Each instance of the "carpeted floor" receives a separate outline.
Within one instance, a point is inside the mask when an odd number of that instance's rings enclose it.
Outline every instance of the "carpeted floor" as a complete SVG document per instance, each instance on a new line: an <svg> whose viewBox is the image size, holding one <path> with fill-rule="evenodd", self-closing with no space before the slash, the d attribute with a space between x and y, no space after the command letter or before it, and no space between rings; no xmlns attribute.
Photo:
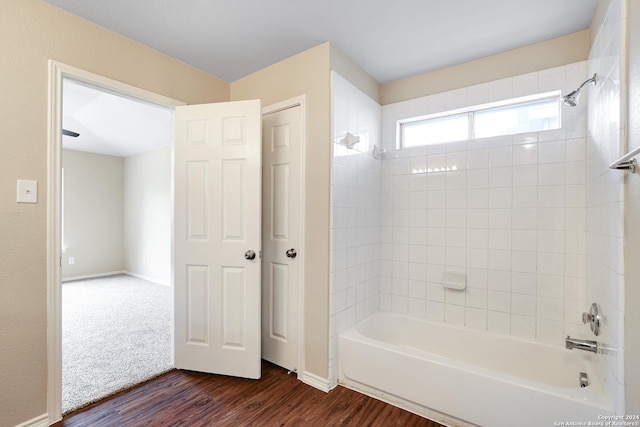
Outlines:
<svg viewBox="0 0 640 427"><path fill-rule="evenodd" d="M66 413L172 369L171 350L171 288L126 275L118 275L62 284L62 412Z"/></svg>

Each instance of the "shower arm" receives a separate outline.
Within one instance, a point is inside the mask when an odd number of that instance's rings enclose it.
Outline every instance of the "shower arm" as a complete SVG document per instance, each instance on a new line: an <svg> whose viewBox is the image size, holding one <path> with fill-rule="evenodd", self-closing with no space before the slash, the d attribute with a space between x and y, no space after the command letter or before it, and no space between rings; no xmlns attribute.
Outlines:
<svg viewBox="0 0 640 427"><path fill-rule="evenodd" d="M593 83L594 85L595 86L597 82L597 73L594 73L594 75L581 84L576 91L577 92L581 91L584 86L589 83Z"/></svg>
<svg viewBox="0 0 640 427"><path fill-rule="evenodd" d="M595 85L597 82L597 78L598 78L596 73L594 73L594 75L590 78L585 81L575 90L564 97L562 98L570 98L575 97L577 102L577 97L581 92L583 87L589 83L593 83Z"/></svg>

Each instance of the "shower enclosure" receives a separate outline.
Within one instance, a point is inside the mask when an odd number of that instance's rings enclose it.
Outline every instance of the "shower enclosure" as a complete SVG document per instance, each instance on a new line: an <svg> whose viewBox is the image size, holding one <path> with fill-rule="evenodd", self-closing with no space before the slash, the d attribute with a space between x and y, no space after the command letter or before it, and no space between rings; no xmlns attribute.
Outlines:
<svg viewBox="0 0 640 427"><path fill-rule="evenodd" d="M330 375L337 383L339 335L379 310L466 328L478 334L498 334L563 349L566 334L579 339L595 339L581 317L592 302L598 302L609 319L597 340L604 351L598 353L591 377L606 385L606 400L616 414L624 413L621 327L624 307L620 304L623 280L623 172L607 168L622 152L624 123L619 112L624 100L624 88L620 88L620 29L624 15L622 3L613 0L603 23L593 43L589 60L391 104L380 106L339 75L333 72L333 136ZM401 149L396 146L397 121L410 118L556 90L567 95L597 72L598 84L584 89L577 106L562 105L560 129ZM447 289L442 285L445 272L465 274L466 289ZM350 149L344 143L347 132L360 138ZM375 146L387 152L377 157Z"/></svg>

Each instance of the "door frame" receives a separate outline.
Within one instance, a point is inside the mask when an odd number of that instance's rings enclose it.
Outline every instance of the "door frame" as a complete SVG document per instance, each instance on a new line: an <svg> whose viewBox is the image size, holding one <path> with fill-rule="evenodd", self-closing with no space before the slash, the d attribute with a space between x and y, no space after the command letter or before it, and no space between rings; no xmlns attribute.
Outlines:
<svg viewBox="0 0 640 427"><path fill-rule="evenodd" d="M61 294L61 225L62 213L61 206L62 184L61 180L62 126L62 100L63 78L90 85L106 92L172 109L186 103L161 95L74 67L52 60L48 60L48 111L47 134L47 258L46 262L47 284L47 410L49 425L61 419L62 379L62 317ZM172 160L171 173L172 190L171 197L173 201L173 162ZM173 240L171 257L173 261Z"/></svg>
<svg viewBox="0 0 640 427"><path fill-rule="evenodd" d="M304 332L304 311L305 283L304 279L305 275L306 243L306 212L305 208L306 204L306 154L307 132L306 125L307 121L306 108L306 95L303 94L262 108L262 117L268 114L276 113L283 110L297 107L301 107L301 134L300 161L300 176L299 176L301 192L299 200L300 226L300 248L298 255L300 265L298 281L299 285L298 312L298 356L297 373L298 379L304 382L313 381L305 377L306 372L304 363L305 359L304 345L305 341Z"/></svg>

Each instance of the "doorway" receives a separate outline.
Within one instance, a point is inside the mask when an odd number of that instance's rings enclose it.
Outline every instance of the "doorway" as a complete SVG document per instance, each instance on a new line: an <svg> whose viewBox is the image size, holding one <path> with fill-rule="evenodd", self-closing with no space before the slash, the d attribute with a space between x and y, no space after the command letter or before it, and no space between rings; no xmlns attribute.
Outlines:
<svg viewBox="0 0 640 427"><path fill-rule="evenodd" d="M62 192L62 412L66 413L172 369L171 350L171 172L172 110L107 92L98 88L65 78L63 82L62 122L63 129L62 146L63 187Z"/></svg>
<svg viewBox="0 0 640 427"><path fill-rule="evenodd" d="M63 148L62 137L62 113L63 85L65 80L96 88L107 93L172 110L183 103L88 72L53 61L49 61L49 131L47 207L48 213L47 254L48 310L49 314L48 329L48 396L47 411L52 422L61 419L62 409L62 270L63 254L65 261L69 266L69 253L63 253L62 228L62 152ZM78 273L78 276L91 274Z"/></svg>

